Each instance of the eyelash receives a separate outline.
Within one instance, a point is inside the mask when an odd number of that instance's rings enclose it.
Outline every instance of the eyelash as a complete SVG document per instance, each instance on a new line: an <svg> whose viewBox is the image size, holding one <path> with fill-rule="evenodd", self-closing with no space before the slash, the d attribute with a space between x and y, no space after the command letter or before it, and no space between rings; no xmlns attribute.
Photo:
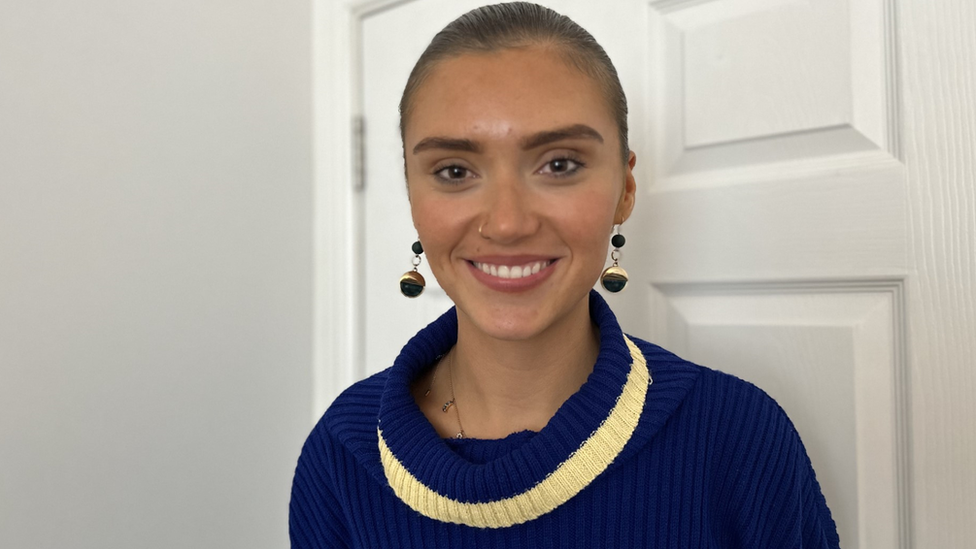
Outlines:
<svg viewBox="0 0 976 549"><path fill-rule="evenodd" d="M561 161L568 161L576 164L576 166L563 172L553 172L551 176L560 178L572 176L577 173L582 169L586 167L586 165L578 156L570 154L561 154L558 156L551 159L545 163L545 167L551 167L552 162Z"/></svg>
<svg viewBox="0 0 976 549"><path fill-rule="evenodd" d="M551 159L545 163L544 167L551 167L553 162L562 161L568 161L574 163L576 166L563 172L552 172L551 175L558 178L568 177L573 175L587 166L579 157L569 154L564 154ZM470 173L470 169L456 164L449 164L444 166L440 166L434 169L433 175L441 180L452 184L456 184L462 181L465 177L457 178L446 177L440 174L446 170L457 169L464 170L466 175Z"/></svg>
<svg viewBox="0 0 976 549"><path fill-rule="evenodd" d="M466 178L457 179L444 176L440 173L451 169L460 169L465 171L465 175L469 174L471 170L462 166L455 164L450 164L438 167L433 171L433 175L440 180L452 184L458 184Z"/></svg>

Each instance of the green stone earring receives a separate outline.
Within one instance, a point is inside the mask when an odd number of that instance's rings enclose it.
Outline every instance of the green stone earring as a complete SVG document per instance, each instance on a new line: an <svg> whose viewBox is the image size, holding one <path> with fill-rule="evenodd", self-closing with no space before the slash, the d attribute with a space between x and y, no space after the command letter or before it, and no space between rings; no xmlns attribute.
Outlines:
<svg viewBox="0 0 976 549"><path fill-rule="evenodd" d="M414 269L403 274L399 281L400 290L403 295L410 298L414 298L420 295L424 290L426 284L423 276L419 273L417 268L421 262L420 254L423 253L423 247L419 240L412 244L412 250L415 255L412 261Z"/></svg>
<svg viewBox="0 0 976 549"><path fill-rule="evenodd" d="M607 291L615 293L620 292L626 285L629 279L625 270L618 265L618 261L621 256L620 248L623 247L626 241L625 237L619 233L619 224L615 234L610 241L614 248L610 255L614 263L602 273L601 279L601 283Z"/></svg>

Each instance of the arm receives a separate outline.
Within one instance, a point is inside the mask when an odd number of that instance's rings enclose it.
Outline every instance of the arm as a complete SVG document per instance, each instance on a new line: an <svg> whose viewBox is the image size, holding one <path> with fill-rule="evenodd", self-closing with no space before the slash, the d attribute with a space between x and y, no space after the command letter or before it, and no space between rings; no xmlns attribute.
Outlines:
<svg viewBox="0 0 976 549"><path fill-rule="evenodd" d="M323 424L319 424L306 441L298 461L292 488L289 517L289 526L292 549L325 549L350 547L349 537L334 477L336 463L333 441Z"/></svg>
<svg viewBox="0 0 976 549"><path fill-rule="evenodd" d="M723 505L727 528L738 547L839 549L839 542L836 527L821 491L809 458L794 426L780 406L767 395L748 384L734 403L726 425L729 429L724 474L727 481Z"/></svg>

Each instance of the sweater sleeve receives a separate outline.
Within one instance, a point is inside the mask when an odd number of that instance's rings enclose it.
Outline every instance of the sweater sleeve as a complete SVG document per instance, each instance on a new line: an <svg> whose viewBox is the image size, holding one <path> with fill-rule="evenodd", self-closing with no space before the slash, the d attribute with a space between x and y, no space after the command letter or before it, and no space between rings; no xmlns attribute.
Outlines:
<svg viewBox="0 0 976 549"><path fill-rule="evenodd" d="M732 429L731 433L738 433L733 454L728 457L727 479L730 483L726 504L732 529L736 534L735 546L804 549L839 549L839 541L837 531L809 458L796 430L784 411L772 398L750 384L745 391L752 394L740 403L732 417L737 417L740 429Z"/></svg>
<svg viewBox="0 0 976 549"><path fill-rule="evenodd" d="M349 537L343 512L337 492L338 486L335 480L334 461L335 445L324 424L320 423L307 439L298 461L292 488L289 516L289 526L292 549L325 549L350 547Z"/></svg>

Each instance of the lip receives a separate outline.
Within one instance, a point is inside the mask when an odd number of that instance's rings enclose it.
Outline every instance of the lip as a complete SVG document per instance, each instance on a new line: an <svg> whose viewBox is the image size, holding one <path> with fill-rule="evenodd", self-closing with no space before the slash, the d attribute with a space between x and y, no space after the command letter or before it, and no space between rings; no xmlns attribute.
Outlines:
<svg viewBox="0 0 976 549"><path fill-rule="evenodd" d="M482 256L467 259L468 266L474 278L492 290L511 293L527 291L539 286L552 275L555 266L559 260L551 257L532 255L523 255L519 256ZM539 272L526 277L512 279L493 276L476 267L475 263L485 263L495 265L520 266L537 262L549 262L549 264L542 268Z"/></svg>

